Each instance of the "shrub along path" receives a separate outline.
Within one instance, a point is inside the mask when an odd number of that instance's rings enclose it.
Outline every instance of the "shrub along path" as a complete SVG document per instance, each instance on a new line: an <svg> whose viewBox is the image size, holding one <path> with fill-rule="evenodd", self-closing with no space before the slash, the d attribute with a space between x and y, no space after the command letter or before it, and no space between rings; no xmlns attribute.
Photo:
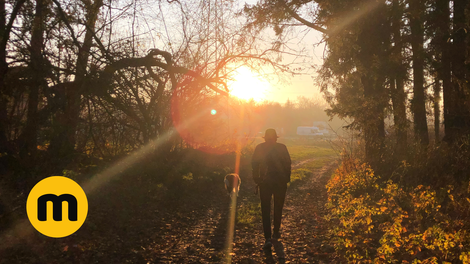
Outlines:
<svg viewBox="0 0 470 264"><path fill-rule="evenodd" d="M200 181L185 179L183 183L168 188L129 176L122 177L108 184L98 192L89 196L89 214L85 223L78 232L66 238L60 239L47 238L34 231L28 238L0 250L0 263L219 263L224 261L226 236L230 199L223 188L223 174L220 179ZM328 244L326 223L322 217L325 212L326 194L325 185L336 163L333 157L321 160L311 159L294 166L293 174L294 180L288 190L288 195L285 206L282 231L287 263L331 263L333 259L332 249ZM233 245L232 263L261 263L269 261L260 249L264 242L260 217L259 200L254 194L254 184L248 171L247 163L241 172L242 183L237 205L237 215Z"/></svg>

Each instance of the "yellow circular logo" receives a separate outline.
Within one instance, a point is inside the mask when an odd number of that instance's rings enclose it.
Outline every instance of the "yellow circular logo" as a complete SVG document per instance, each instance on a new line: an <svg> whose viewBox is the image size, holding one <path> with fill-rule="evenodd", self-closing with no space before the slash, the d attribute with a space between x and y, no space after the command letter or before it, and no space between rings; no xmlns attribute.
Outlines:
<svg viewBox="0 0 470 264"><path fill-rule="evenodd" d="M77 231L82 225L86 218L88 210L88 203L86 195L82 188L74 181L68 178L60 176L53 176L42 180L35 185L29 194L26 206L28 218L35 229L46 236L57 238L65 237L70 235Z"/></svg>

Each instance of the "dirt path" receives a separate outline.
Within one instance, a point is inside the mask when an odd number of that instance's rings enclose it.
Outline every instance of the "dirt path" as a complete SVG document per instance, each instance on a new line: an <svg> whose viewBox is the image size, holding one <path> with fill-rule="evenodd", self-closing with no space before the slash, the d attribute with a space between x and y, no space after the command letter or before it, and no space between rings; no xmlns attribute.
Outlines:
<svg viewBox="0 0 470 264"><path fill-rule="evenodd" d="M225 245L230 199L225 192L222 182L204 185L180 187L181 192L159 189L151 184L136 181L132 178L124 178L111 184L89 199L89 214L86 222L76 234L63 239L53 239L42 236L36 233L22 244L0 253L0 263L194 263L220 263L224 261ZM330 162L322 168L312 172L312 176L296 182L289 187L285 206L282 231L287 263L330 263L332 259L332 248L328 246L324 219L326 196L325 186L334 163ZM252 225L236 224L233 244L232 263L263 263L267 260L261 249L264 242L262 231L261 220L257 219ZM250 176L242 176L242 184L237 205L238 213L245 207L258 204L258 198L253 194L254 186ZM299 168L314 159L309 159L296 164L292 168Z"/></svg>
<svg viewBox="0 0 470 264"><path fill-rule="evenodd" d="M284 243L289 260L293 263L332 263L334 259L332 254L334 250L329 244L326 226L326 221L323 217L326 213L325 205L327 199L326 188L325 186L336 163L330 162L318 171L313 172L313 175L305 185L301 186L294 191L295 197L293 194L286 202L283 221L284 237Z"/></svg>
<svg viewBox="0 0 470 264"><path fill-rule="evenodd" d="M328 245L326 229L324 228L325 222L323 215L325 214L326 192L325 186L329 178L331 170L336 164L334 161L330 161L322 168L312 173L311 177L290 187L289 187L283 214L282 226L281 230L282 234L282 242L286 256L286 263L331 263L333 260L333 255L331 254L334 250ZM242 230L238 230L235 241L233 263L269 263L269 261L260 249L264 243L264 239L262 235L262 225L259 223L252 228L246 228ZM315 159L310 159L301 162L293 166L294 170ZM276 254L273 253L275 261L277 259ZM242 202L239 206L244 206Z"/></svg>

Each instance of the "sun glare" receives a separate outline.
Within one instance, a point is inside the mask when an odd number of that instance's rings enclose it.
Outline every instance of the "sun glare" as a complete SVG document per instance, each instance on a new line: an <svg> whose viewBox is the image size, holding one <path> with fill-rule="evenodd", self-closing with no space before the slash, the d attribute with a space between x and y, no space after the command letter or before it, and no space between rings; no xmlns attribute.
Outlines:
<svg viewBox="0 0 470 264"><path fill-rule="evenodd" d="M246 100L250 100L261 101L266 99L266 95L269 89L270 85L266 81L261 78L257 77L249 68L245 67L240 67L234 72L233 81L228 83L231 95Z"/></svg>

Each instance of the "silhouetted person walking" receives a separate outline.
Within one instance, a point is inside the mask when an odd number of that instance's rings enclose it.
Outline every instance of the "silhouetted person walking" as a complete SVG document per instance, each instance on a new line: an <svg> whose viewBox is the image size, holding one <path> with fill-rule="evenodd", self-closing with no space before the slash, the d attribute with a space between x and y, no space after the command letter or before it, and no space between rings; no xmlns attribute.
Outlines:
<svg viewBox="0 0 470 264"><path fill-rule="evenodd" d="M261 203L263 228L266 241L264 247L265 250L271 248L272 244L271 240L272 238L276 240L280 238L280 228L282 215L282 211L285 199L287 187L287 183L290 182L291 168L291 160L287 148L284 144L277 143L277 132L273 129L267 129L264 136L265 142L256 146L252 159L253 177L254 181L259 187L259 191ZM271 206L271 199L274 195L274 222L273 235L271 232L271 222L270 218Z"/></svg>

